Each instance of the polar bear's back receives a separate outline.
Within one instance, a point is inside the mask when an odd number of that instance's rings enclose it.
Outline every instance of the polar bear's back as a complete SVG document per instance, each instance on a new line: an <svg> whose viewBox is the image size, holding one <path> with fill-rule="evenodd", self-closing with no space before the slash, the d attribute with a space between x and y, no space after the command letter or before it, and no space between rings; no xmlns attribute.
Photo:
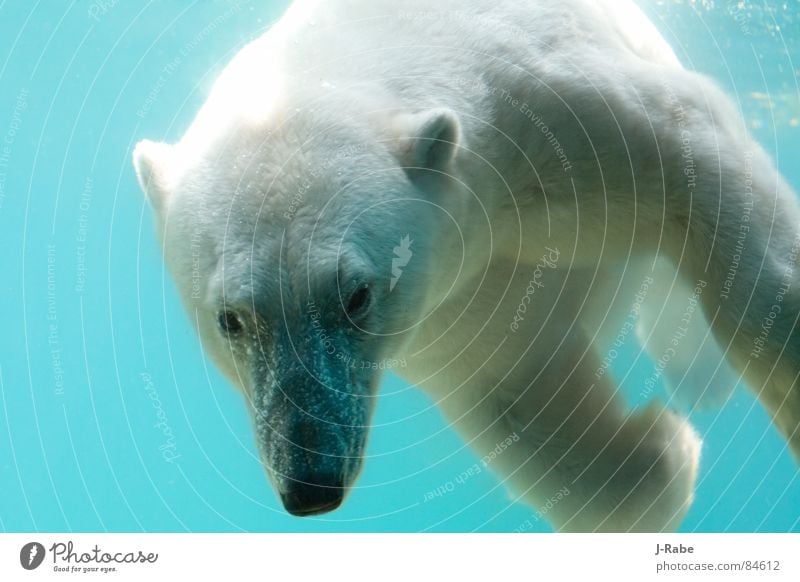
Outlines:
<svg viewBox="0 0 800 582"><path fill-rule="evenodd" d="M633 1L626 0L580 0L584 3L595 5L596 9L604 14L610 28L616 32L618 39L626 45L629 50L643 59L664 65L680 67L680 63L670 46L661 35L657 29Z"/></svg>
<svg viewBox="0 0 800 582"><path fill-rule="evenodd" d="M491 43L528 44L533 52L548 52L552 50L580 51L588 47L628 50L643 59L665 65L680 66L672 49L636 4L630 0L563 0L559 2L536 0L497 0L490 2L475 0L440 0L434 3L423 0L407 0L401 3L391 0L296 0L286 15L284 25L291 38L299 26L310 23L317 28L317 40L311 42L310 48L331 48L362 47L367 50L396 45L461 46L494 55L503 53L502 47Z"/></svg>
<svg viewBox="0 0 800 582"><path fill-rule="evenodd" d="M681 67L672 50L636 5L628 0L564 0L560 2L504 0L440 0L435 3L419 0L295 0L275 25L239 53L221 75L185 142L194 143L194 133L201 132L204 136L218 128L228 127L246 111L257 110L256 118L282 117L281 102L292 103L292 107L320 96L320 88L348 87L379 80L400 98L424 108L427 96L449 94L456 100L462 88L454 85L453 79L483 77L490 83L508 86L511 79L504 77L513 67L539 78L568 69L586 72L620 60L636 58L664 65ZM607 58L615 51L620 58Z"/></svg>

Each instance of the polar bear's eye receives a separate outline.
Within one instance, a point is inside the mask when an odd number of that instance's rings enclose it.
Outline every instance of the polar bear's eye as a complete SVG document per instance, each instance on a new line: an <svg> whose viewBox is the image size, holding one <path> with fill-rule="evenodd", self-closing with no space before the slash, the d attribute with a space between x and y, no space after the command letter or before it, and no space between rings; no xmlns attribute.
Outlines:
<svg viewBox="0 0 800 582"><path fill-rule="evenodd" d="M357 289L351 296L346 308L346 312L349 318L353 319L363 315L368 308L371 300L371 294L368 286L364 285Z"/></svg>
<svg viewBox="0 0 800 582"><path fill-rule="evenodd" d="M235 335L241 332L243 328L242 322L235 312L228 310L219 311L218 318L218 324L221 331L226 335Z"/></svg>

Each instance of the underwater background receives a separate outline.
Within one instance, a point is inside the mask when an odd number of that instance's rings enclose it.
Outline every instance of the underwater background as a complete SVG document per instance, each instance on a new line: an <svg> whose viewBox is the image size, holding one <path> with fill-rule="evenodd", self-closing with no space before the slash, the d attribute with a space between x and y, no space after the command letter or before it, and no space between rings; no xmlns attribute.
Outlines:
<svg viewBox="0 0 800 582"><path fill-rule="evenodd" d="M0 2L0 348L0 531L551 531L542 515L515 500L445 424L429 398L390 375L386 377L376 411L363 473L341 510L305 520L288 516L271 490L257 458L250 421L242 399L205 358L163 265L145 199L139 191L130 162L133 145L141 138L176 141L201 105L216 75L242 45L262 32L282 11L288 2L229 0L134 2L130 0ZM751 128L795 190L800 191L800 1L694 2L641 0L642 5L687 67L711 75L736 101ZM742 389L721 409L691 412L691 420L705 441L695 501L680 531L800 532L800 477L794 462L761 407ZM652 373L654 363L640 357L623 387L635 406L641 382ZM638 354L634 345L613 366L624 375Z"/></svg>

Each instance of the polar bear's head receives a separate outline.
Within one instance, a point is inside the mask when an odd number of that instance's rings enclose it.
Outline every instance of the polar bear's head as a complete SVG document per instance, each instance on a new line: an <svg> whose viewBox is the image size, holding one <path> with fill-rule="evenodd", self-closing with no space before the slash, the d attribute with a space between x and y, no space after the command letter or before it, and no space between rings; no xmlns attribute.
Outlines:
<svg viewBox="0 0 800 582"><path fill-rule="evenodd" d="M445 293L450 272L460 261L463 249L453 258L441 233L453 229L457 187L451 175L459 137L459 122L449 109L383 114L383 122L372 115L359 119L322 111L293 111L280 125L254 123L236 116L212 132L198 120L177 145L142 141L133 156L139 181L152 206L167 265L207 353L250 402L262 462L286 509L296 515L310 515L336 509L360 470L369 420L381 372L388 368Z"/></svg>

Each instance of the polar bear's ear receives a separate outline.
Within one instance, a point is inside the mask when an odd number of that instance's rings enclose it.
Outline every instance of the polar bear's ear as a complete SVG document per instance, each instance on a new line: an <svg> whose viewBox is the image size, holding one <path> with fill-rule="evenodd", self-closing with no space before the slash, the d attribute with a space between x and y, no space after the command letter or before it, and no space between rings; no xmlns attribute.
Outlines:
<svg viewBox="0 0 800 582"><path fill-rule="evenodd" d="M458 117L452 110L444 108L437 108L420 113L402 116L398 121L397 129L400 133L400 161L411 175L420 170L432 170L445 172L455 156L459 144L461 131Z"/></svg>
<svg viewBox="0 0 800 582"><path fill-rule="evenodd" d="M166 143L143 140L136 145L133 155L133 163L140 186L146 195L148 200L154 209L160 210L164 205L169 194L170 186L168 174L172 164L174 155L174 147Z"/></svg>

